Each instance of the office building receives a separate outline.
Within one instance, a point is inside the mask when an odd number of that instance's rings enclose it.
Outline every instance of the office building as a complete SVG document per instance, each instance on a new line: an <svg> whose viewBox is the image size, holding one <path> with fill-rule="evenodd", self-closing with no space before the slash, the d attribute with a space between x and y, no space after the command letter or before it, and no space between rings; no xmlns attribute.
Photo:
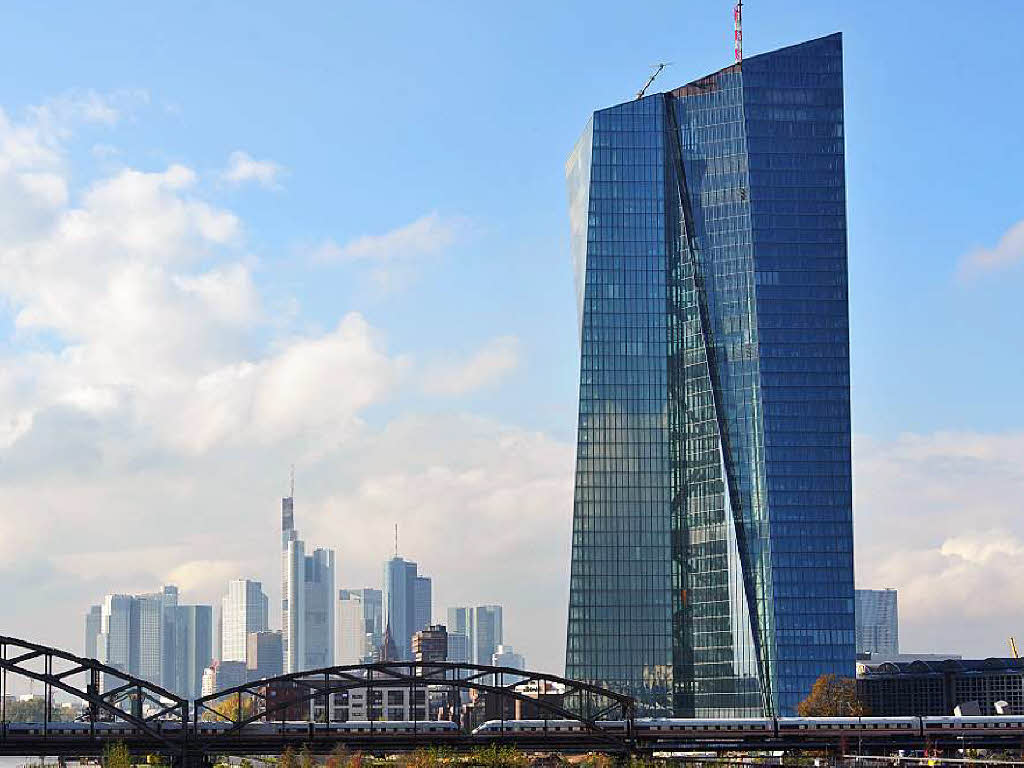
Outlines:
<svg viewBox="0 0 1024 768"><path fill-rule="evenodd" d="M515 652L512 646L504 645L499 645L494 652L490 663L494 666L499 666L508 667L525 670L525 660L523 656Z"/></svg>
<svg viewBox="0 0 1024 768"><path fill-rule="evenodd" d="M468 635L461 633L448 633L448 661L469 663L470 657L470 641Z"/></svg>
<svg viewBox="0 0 1024 768"><path fill-rule="evenodd" d="M245 661L213 661L203 672L201 687L202 696L206 696L242 685L247 682L247 666Z"/></svg>
<svg viewBox="0 0 1024 768"><path fill-rule="evenodd" d="M914 716L951 716L957 706L969 711L975 703L983 715L1009 714L1024 715L1024 659L1008 658L990 658L981 660L948 659L941 661L885 662L877 665L858 665L857 682L858 697L872 716L885 717ZM1008 702L1008 711L997 712L996 702Z"/></svg>
<svg viewBox="0 0 1024 768"><path fill-rule="evenodd" d="M391 636L399 660L412 660L411 643L414 633L429 626L432 620L431 591L431 580L418 574L416 562L407 561L397 555L385 564L383 599L386 625L390 627Z"/></svg>
<svg viewBox="0 0 1024 768"><path fill-rule="evenodd" d="M413 636L411 648L414 660L419 662L442 661L447 660L448 652L448 634L444 625L432 625L416 632Z"/></svg>
<svg viewBox="0 0 1024 768"><path fill-rule="evenodd" d="M268 630L269 614L268 598L263 592L261 582L247 579L237 579L229 582L227 594L221 600L221 651L220 660L225 661L245 661L247 657L247 639L250 633L262 632Z"/></svg>
<svg viewBox="0 0 1024 768"><path fill-rule="evenodd" d="M854 610L842 63L842 36L836 34L744 60L679 88L596 111L567 162L572 252L576 281L581 370L566 663L566 677L591 681L637 697L642 711L695 717L791 715L821 674L854 675Z"/></svg>
<svg viewBox="0 0 1024 768"><path fill-rule="evenodd" d="M375 589L340 589L338 595L335 627L336 637L335 664L346 664L357 664L371 661L375 650L381 644L382 634L382 591Z"/></svg>
<svg viewBox="0 0 1024 768"><path fill-rule="evenodd" d="M899 654L898 627L897 591L893 589L874 590L870 589L855 589L856 649L858 654L868 653L894 657Z"/></svg>
<svg viewBox="0 0 1024 768"><path fill-rule="evenodd" d="M163 666L164 615L164 600L162 592L137 595L131 600L131 641L132 657L131 670L133 675L159 684L162 680Z"/></svg>
<svg viewBox="0 0 1024 768"><path fill-rule="evenodd" d="M198 698L202 692L203 671L213 662L213 606L199 605L175 606L175 685L169 689L185 698Z"/></svg>
<svg viewBox="0 0 1024 768"><path fill-rule="evenodd" d="M123 673L132 674L133 659L137 657L137 652L133 652L131 631L132 623L132 596L123 594L111 594L105 596L101 608L101 626L97 641L97 659L102 663ZM109 680L105 674L100 684L104 691L118 682Z"/></svg>
<svg viewBox="0 0 1024 768"><path fill-rule="evenodd" d="M469 645L468 662L476 664L489 665L493 654L503 641L503 614L502 607L497 605L485 605L481 606L453 607L448 609L448 625L450 634L459 634L467 636Z"/></svg>
<svg viewBox="0 0 1024 768"><path fill-rule="evenodd" d="M97 659L97 642L101 631L102 621L102 605L91 606L86 616L86 621L84 655L86 658Z"/></svg>
<svg viewBox="0 0 1024 768"><path fill-rule="evenodd" d="M161 589L163 608L163 638L161 684L164 688L173 691L176 684L176 612L179 594L177 586L167 585Z"/></svg>
<svg viewBox="0 0 1024 768"><path fill-rule="evenodd" d="M202 671L212 661L212 609L208 606L178 606L178 589L169 584L159 592L136 595L108 594L101 605L92 607L86 617L86 653L94 652L94 658L125 673L148 681L182 695L191 695L186 691L200 691ZM103 679L101 683L105 691L109 684L120 684L115 681Z"/></svg>
<svg viewBox="0 0 1024 768"><path fill-rule="evenodd" d="M284 669L288 673L329 666L333 664L335 619L335 554L333 550L316 548L307 556L305 544L299 537L294 524L294 497L282 498L282 621Z"/></svg>
<svg viewBox="0 0 1024 768"><path fill-rule="evenodd" d="M283 672L283 639L281 631L262 631L249 634L247 638L247 652L246 657L247 675L250 680L257 680L280 676Z"/></svg>

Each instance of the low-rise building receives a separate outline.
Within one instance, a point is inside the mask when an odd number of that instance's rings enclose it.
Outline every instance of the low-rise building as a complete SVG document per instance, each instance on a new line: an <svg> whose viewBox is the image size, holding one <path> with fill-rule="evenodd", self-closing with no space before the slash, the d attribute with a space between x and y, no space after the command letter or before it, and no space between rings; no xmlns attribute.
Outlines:
<svg viewBox="0 0 1024 768"><path fill-rule="evenodd" d="M1010 714L1024 714L1024 659L1004 658L990 658L982 660L949 659L941 661L884 662L876 665L858 663L857 682L858 696L871 715L883 717L896 716L952 716L956 707L976 702L983 715L997 715L995 702L1007 701Z"/></svg>

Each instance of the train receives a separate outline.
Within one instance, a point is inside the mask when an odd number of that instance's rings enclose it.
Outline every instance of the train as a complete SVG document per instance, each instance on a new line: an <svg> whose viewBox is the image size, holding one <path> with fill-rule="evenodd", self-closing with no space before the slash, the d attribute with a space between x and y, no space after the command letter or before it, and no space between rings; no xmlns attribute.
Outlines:
<svg viewBox="0 0 1024 768"><path fill-rule="evenodd" d="M789 737L826 738L859 737L864 738L969 735L983 732L1024 738L1024 716L966 716L962 717L851 717L817 718L781 717L759 718L637 718L633 721L634 735L638 740L737 741L756 739L771 740ZM238 728L239 738L275 736L301 739L359 736L429 735L437 740L462 735L459 725L451 721L390 721L379 720L322 723L304 721L254 722ZM94 734L99 737L137 737L147 735L127 721L88 723L84 722L22 723L6 723L6 738L33 737L80 737ZM472 729L470 736L482 741L508 736L551 735L570 738L590 734L590 728L580 721L565 719L489 720ZM211 737L233 729L231 722L200 721L187 726L197 737ZM151 723L155 731L168 736L180 735L183 725L180 721L164 720ZM598 729L611 735L626 735L626 720L604 720L597 723Z"/></svg>
<svg viewBox="0 0 1024 768"><path fill-rule="evenodd" d="M1024 736L1024 716L925 717L910 716L906 717L843 717L821 718L782 717L760 718L637 718L632 722L637 739L655 740L667 737L689 740L742 740L751 738L772 739L796 736L845 737L853 735L867 738L896 736L923 737L930 735L974 734L980 731L997 731L1003 734ZM473 734L482 736L521 733L581 734L588 732L587 726L576 720L490 720L474 729ZM607 720L598 723L600 729L609 733L623 734L628 726L624 720Z"/></svg>

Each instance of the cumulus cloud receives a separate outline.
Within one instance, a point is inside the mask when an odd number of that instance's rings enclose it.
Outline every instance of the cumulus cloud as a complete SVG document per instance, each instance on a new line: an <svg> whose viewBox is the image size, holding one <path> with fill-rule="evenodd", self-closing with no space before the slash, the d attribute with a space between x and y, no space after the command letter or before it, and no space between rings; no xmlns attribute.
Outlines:
<svg viewBox="0 0 1024 768"><path fill-rule="evenodd" d="M18 122L0 112L0 212L23 206L0 233L0 298L15 323L13 334L0 354L0 591L4 604L4 631L76 648L84 611L109 591L146 591L177 581L184 601L215 603L229 577L259 577L276 605L279 586L279 513L289 463L299 464L298 523L311 545L335 547L339 554L339 585L376 586L391 545L390 524L400 522L407 554L437 579L435 611L457 602L503 601L509 609L509 637L538 667L560 668L565 607L549 594L565 594L571 490L571 445L463 413L429 417L390 411L387 419L370 418L374 408L417 386L410 358L388 351L385 338L360 313L344 313L332 328L300 331L267 308L247 257L244 223L232 212L203 198L198 173L183 163L152 171L121 167L70 193L58 109ZM453 223L433 214L388 236L359 239L346 248L346 259L384 265L434 254L451 242ZM475 354L435 364L427 377L436 393L458 393L486 385L515 365L520 351L514 337L498 337ZM515 563L516 577L487 572L498 556ZM93 105L81 114L102 124L116 118Z"/></svg>
<svg viewBox="0 0 1024 768"><path fill-rule="evenodd" d="M1008 267L1018 263L1024 260L1024 219L1011 226L1003 235L995 246L991 248L978 248L968 253L961 261L961 274L971 274Z"/></svg>
<svg viewBox="0 0 1024 768"><path fill-rule="evenodd" d="M488 385L497 380L506 373L516 368L520 355L520 342L515 336L502 336L490 340L469 358L464 360L451 360L431 366L423 373L422 386L426 393L438 395L461 395Z"/></svg>
<svg viewBox="0 0 1024 768"><path fill-rule="evenodd" d="M238 150L230 154L227 168L222 172L222 177L225 181L235 184L254 182L266 188L275 189L281 188L278 181L284 170L282 166L272 160L257 160L244 151Z"/></svg>
<svg viewBox="0 0 1024 768"><path fill-rule="evenodd" d="M1024 434L948 433L905 435L886 442L860 437L855 441L855 486L857 578L860 587L894 586L899 590L901 647L908 651L956 652L973 656L1002 655L1004 640L1024 619L1024 597L1014 588L1024 544Z"/></svg>
<svg viewBox="0 0 1024 768"><path fill-rule="evenodd" d="M311 261L316 264L344 264L355 265L365 270L372 284L380 291L387 292L403 286L412 278L425 260L436 257L454 244L465 229L466 221L460 217L443 217L435 211L412 222L380 235L363 235L341 245L329 238L311 250Z"/></svg>

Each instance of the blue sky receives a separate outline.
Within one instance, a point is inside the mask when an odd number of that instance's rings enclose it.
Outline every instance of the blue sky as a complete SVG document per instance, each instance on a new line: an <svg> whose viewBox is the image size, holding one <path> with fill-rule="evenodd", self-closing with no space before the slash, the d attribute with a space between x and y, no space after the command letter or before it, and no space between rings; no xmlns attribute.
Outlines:
<svg viewBox="0 0 1024 768"><path fill-rule="evenodd" d="M438 575L438 616L447 602L507 600L515 623L554 627L533 639L521 628L508 639L546 668L559 664L564 605L521 599L505 575L472 590L449 567L452 549L524 525L509 553L540 552L557 561L566 550L578 357L563 165L591 110L629 99L657 61L672 61L657 85L672 87L731 63L731 3L180 3L157 10L143 3L63 3L0 7L0 105L12 125L29 125L58 156L45 171L61 177L67 191L38 231L0 234L9 269L26 243L44 243L56 220L85 204L89 191L131 169L153 175L181 165L193 176L153 181L166 193L156 205L198 202L237 220L230 233L180 234L188 258L158 260L168 286L237 267L238 317L254 319L211 332L192 314L208 368L105 337L104 328L131 320L114 313L94 322L52 316L60 302L90 304L88 289L44 298L29 285L52 273L0 277L0 370L9 378L11 435L4 460L39 482L9 479L8 507L48 492L54 522L78 503L137 510L124 488L159 476L170 490L160 516L197 508L196 529L161 560L146 549L120 585L93 563L53 553L42 540L19 546L17 567L52 570L52 589L94 573L59 609L78 613L108 590L151 589L162 578L188 579L173 563L185 551L206 573L262 576L273 590L276 564L247 556L259 530L226 555L210 545L221 529L201 526L223 515L226 531L248 510L269 527L290 461L298 455L300 486L309 496L308 527L341 551L342 587L373 579L386 545L365 555L349 539L382 534L399 517L422 549L408 553ZM1021 79L1024 6L1011 2L752 2L744 7L747 55L840 30L844 33L854 429L864 450L856 463L859 575L923 597L929 587L913 569L955 582L984 565L996 577L1024 538L1006 499L1020 490L1024 469L1004 455L1021 443L1024 358L1019 354L1024 243L1012 238L991 264L970 254L993 247L1024 218ZM245 417L261 426L250 445L225 447L222 434L185 450L160 419L169 402L137 403L172 380L201 382L318 347L351 312L364 324L342 337L360 342L322 369L306 403L346 406L327 424L301 414L302 430L278 434L274 415ZM77 347L154 357L152 382L136 369L107 378L59 371L62 350ZM1024 604L990 605L964 652L987 653L1009 617L1024 616ZM906 626L919 647L951 611L921 597ZM14 613L26 632L59 633L58 624L27 605ZM436 493L462 508L421 511L418 491L444 475ZM524 590L564 592L564 563ZM131 215L133 190L120 189L114 222ZM906 544L881 533L904 511ZM508 495L451 491L509 482ZM49 103L55 126L41 128L31 109ZM145 261L127 249L108 277ZM216 584L196 578L196 599L214 599ZM455 530L427 537L425 521L447 521ZM115 544L96 536L87 547L98 559ZM255 162L231 178L232 152ZM199 430L226 418L224 408L203 415ZM479 459L478 445L498 441L502 451ZM928 541L912 541L923 525L936 527ZM957 514L977 521L977 531L956 525ZM259 478L235 474L248 462ZM382 460L355 471L376 450ZM111 112L88 111L95 98ZM127 537L116 548L140 547Z"/></svg>

